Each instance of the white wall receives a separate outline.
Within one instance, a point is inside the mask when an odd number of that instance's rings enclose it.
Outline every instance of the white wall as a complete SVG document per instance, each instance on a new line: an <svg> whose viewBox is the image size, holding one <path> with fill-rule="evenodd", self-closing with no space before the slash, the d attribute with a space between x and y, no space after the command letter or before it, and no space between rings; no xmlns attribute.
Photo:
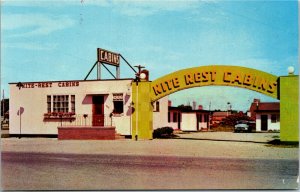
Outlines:
<svg viewBox="0 0 300 192"><path fill-rule="evenodd" d="M169 121L168 126L173 128L175 130L179 129L178 128L178 122L170 122Z"/></svg>
<svg viewBox="0 0 300 192"><path fill-rule="evenodd" d="M201 128L208 128L207 123L208 122L199 122L199 130L201 130Z"/></svg>
<svg viewBox="0 0 300 192"><path fill-rule="evenodd" d="M272 123L271 120L271 114L267 113L258 113L260 114L256 114L256 131L261 131L261 115L268 115L268 121L267 119L268 126L268 130L280 130L280 122ZM276 114L275 112L274 114Z"/></svg>
<svg viewBox="0 0 300 192"><path fill-rule="evenodd" d="M197 121L196 114L194 113L186 113L182 112L182 117L181 130L184 131L197 131Z"/></svg>
<svg viewBox="0 0 300 192"><path fill-rule="evenodd" d="M44 121L44 115L47 111L47 95L75 95L75 102L76 114L92 114L92 94L107 94L105 97L104 110L105 116L109 117L109 115L113 109L113 93L123 93L124 99L124 113L116 117L113 117L116 127L117 133L126 135L130 135L131 110L130 106L131 100L131 80L110 80L106 81L80 81L79 86L67 87L59 87L57 82L51 82L53 87L48 87L40 88L37 86L39 82L34 82L34 88L23 88L19 89L15 84L10 84L10 127L9 134L19 134L20 128L20 116L17 114L20 106L25 109L21 117L21 134L57 134L57 127L61 123L56 121L57 122Z"/></svg>
<svg viewBox="0 0 300 192"><path fill-rule="evenodd" d="M159 112L154 111L153 114L153 130L159 128L167 126L169 126L168 119L168 96L167 96L165 97L164 97L159 100L158 100L160 104L160 108ZM155 103L154 104L155 106Z"/></svg>
<svg viewBox="0 0 300 192"><path fill-rule="evenodd" d="M168 122L168 126L174 128L172 129L177 130L179 128L178 125L179 118L178 118L177 119L177 122L173 122L173 117L174 111L170 111L170 122ZM180 112L176 111L177 115L177 118L178 116L178 113Z"/></svg>

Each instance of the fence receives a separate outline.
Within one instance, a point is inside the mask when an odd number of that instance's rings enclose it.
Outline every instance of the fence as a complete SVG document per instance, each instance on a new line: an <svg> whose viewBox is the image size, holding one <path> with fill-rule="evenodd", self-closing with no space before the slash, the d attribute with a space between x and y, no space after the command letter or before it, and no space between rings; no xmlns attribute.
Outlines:
<svg viewBox="0 0 300 192"><path fill-rule="evenodd" d="M76 126L80 127L89 126L113 126L115 125L112 117L108 115L102 115L84 114L75 114L77 115L73 115L71 118L65 119L61 119L60 126Z"/></svg>

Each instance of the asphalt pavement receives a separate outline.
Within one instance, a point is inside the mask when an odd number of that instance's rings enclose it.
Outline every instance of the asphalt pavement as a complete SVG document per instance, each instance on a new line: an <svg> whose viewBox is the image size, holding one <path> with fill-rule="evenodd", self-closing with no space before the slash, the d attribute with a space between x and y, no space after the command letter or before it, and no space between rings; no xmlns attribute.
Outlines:
<svg viewBox="0 0 300 192"><path fill-rule="evenodd" d="M107 155L100 154L96 155L80 154L56 154L11 152L3 152L2 157L2 189L9 190L150 190L179 190L222 189L296 189L298 186L298 170L299 168L297 160L278 159L250 159L228 158L187 157L169 156Z"/></svg>
<svg viewBox="0 0 300 192"><path fill-rule="evenodd" d="M298 175L299 169L298 164L299 150L297 146L279 146L267 144L268 142L279 138L279 133L254 133L199 132L181 134L175 139L165 139L143 140L136 141L128 139L114 140L59 140L55 138L1 138L2 164L2 189L21 190L97 190L102 189L106 190L161 189L294 189L298 187Z"/></svg>

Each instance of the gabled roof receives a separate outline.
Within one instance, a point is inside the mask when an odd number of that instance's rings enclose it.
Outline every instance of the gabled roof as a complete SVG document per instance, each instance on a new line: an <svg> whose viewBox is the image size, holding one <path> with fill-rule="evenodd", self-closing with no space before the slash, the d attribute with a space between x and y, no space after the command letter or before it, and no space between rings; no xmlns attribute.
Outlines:
<svg viewBox="0 0 300 192"><path fill-rule="evenodd" d="M270 111L280 111L280 103L278 102L265 102L261 103L258 103L257 107L255 103L255 110L254 110L255 112Z"/></svg>

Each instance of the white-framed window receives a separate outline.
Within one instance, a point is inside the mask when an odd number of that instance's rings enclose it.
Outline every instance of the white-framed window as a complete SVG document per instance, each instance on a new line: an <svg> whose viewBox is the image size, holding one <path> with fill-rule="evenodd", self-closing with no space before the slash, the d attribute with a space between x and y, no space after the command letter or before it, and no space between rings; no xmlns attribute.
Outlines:
<svg viewBox="0 0 300 192"><path fill-rule="evenodd" d="M75 113L75 95L47 95L47 111L48 113L55 112L59 113L60 112L64 113L73 112Z"/></svg>
<svg viewBox="0 0 300 192"><path fill-rule="evenodd" d="M271 123L275 123L280 122L280 115L278 114L271 114Z"/></svg>

